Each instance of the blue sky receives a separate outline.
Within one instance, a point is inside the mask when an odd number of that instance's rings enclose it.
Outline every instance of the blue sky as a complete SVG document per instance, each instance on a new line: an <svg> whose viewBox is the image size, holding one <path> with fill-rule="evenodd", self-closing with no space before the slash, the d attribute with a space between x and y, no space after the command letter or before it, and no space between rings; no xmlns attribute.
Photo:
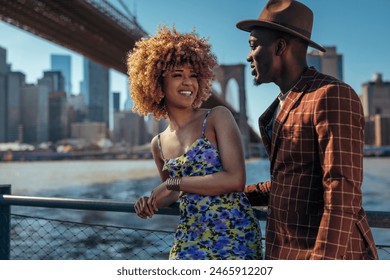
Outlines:
<svg viewBox="0 0 390 280"><path fill-rule="evenodd" d="M314 25L311 39L324 46L337 46L337 52L343 55L344 73L344 81L348 83L360 94L362 84L370 80L375 72L382 73L385 80L390 80L390 4L390 0L301 0L314 11ZM159 24L175 25L180 32L188 32L195 28L198 34L203 37L208 37L220 64L231 64L246 63L246 57L249 51L248 42L248 33L236 29L235 25L237 21L244 19L256 19L267 0L199 0L195 1L181 0L122 0L136 16L139 23L148 33L155 34ZM82 78L82 57L78 54L4 23L0 21L0 46L7 49L7 62L12 64L12 70L24 72L28 82L34 83L43 76L43 71L50 69L50 54L72 54L72 88L77 94L79 87L79 83ZM257 117L261 114L278 94L278 88L273 85L262 85L258 87L253 86L248 64L246 71L246 87L248 114L250 122L256 130ZM111 90L122 92L122 103L126 97L127 78L123 75L111 70ZM117 0L109 0L115 5L125 13ZM236 89L233 82L232 90Z"/></svg>

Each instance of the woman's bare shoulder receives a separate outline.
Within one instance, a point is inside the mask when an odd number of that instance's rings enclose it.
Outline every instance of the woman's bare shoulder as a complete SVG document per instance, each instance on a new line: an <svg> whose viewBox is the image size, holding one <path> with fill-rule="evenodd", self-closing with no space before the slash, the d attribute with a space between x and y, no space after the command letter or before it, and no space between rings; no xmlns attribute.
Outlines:
<svg viewBox="0 0 390 280"><path fill-rule="evenodd" d="M223 106L215 106L210 112L210 116L209 116L212 122L216 122L217 123L225 121L229 121L233 119L233 116L230 110L227 108Z"/></svg>

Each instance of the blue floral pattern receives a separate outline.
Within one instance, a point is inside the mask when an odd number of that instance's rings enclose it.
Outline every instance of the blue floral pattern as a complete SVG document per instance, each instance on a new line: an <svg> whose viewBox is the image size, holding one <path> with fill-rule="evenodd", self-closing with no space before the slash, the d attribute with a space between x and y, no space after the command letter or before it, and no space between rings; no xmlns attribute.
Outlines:
<svg viewBox="0 0 390 280"><path fill-rule="evenodd" d="M218 259L222 260L245 259L262 259L260 227L249 202L245 194L236 192L230 194L214 196L206 196L190 193L180 193L180 219L175 236L174 243L170 253L169 259ZM186 153L176 158L164 160L163 170L168 170L171 177L200 176L222 171L223 169L218 149L207 139L204 133L208 112L205 117L202 132L202 136L191 145Z"/></svg>

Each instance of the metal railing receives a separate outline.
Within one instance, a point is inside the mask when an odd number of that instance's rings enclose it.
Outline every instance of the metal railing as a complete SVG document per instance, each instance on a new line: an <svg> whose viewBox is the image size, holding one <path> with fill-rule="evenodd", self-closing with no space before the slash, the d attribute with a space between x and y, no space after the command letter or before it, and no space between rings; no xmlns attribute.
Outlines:
<svg viewBox="0 0 390 280"><path fill-rule="evenodd" d="M11 214L10 206L40 207L62 209L85 210L134 213L134 204L123 201L45 197L23 196L11 195L11 185L0 185L0 259L167 259L173 239L174 230L146 229L132 227L116 226L67 221L60 219L38 217L29 213L29 215ZM390 230L390 212L379 212L367 211L370 226L373 228ZM172 206L160 209L157 215L179 215L178 203ZM390 245L377 244L378 249L382 252L382 259L390 259ZM260 221L264 223L266 216L266 210L255 209L255 214Z"/></svg>

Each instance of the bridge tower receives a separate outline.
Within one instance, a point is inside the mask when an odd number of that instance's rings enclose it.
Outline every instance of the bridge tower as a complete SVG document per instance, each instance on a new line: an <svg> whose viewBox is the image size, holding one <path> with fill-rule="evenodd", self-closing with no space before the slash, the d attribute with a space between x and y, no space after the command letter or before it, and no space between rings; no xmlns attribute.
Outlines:
<svg viewBox="0 0 390 280"><path fill-rule="evenodd" d="M240 129L243 141L245 157L247 158L251 156L250 153L250 133L248 123L247 111L246 102L245 79L245 64L237 64L233 65L220 65L214 70L215 76L215 82L219 83L221 87L220 97L227 103L226 99L228 82L233 78L237 83L239 91L238 90L239 98L239 111L233 114Z"/></svg>

